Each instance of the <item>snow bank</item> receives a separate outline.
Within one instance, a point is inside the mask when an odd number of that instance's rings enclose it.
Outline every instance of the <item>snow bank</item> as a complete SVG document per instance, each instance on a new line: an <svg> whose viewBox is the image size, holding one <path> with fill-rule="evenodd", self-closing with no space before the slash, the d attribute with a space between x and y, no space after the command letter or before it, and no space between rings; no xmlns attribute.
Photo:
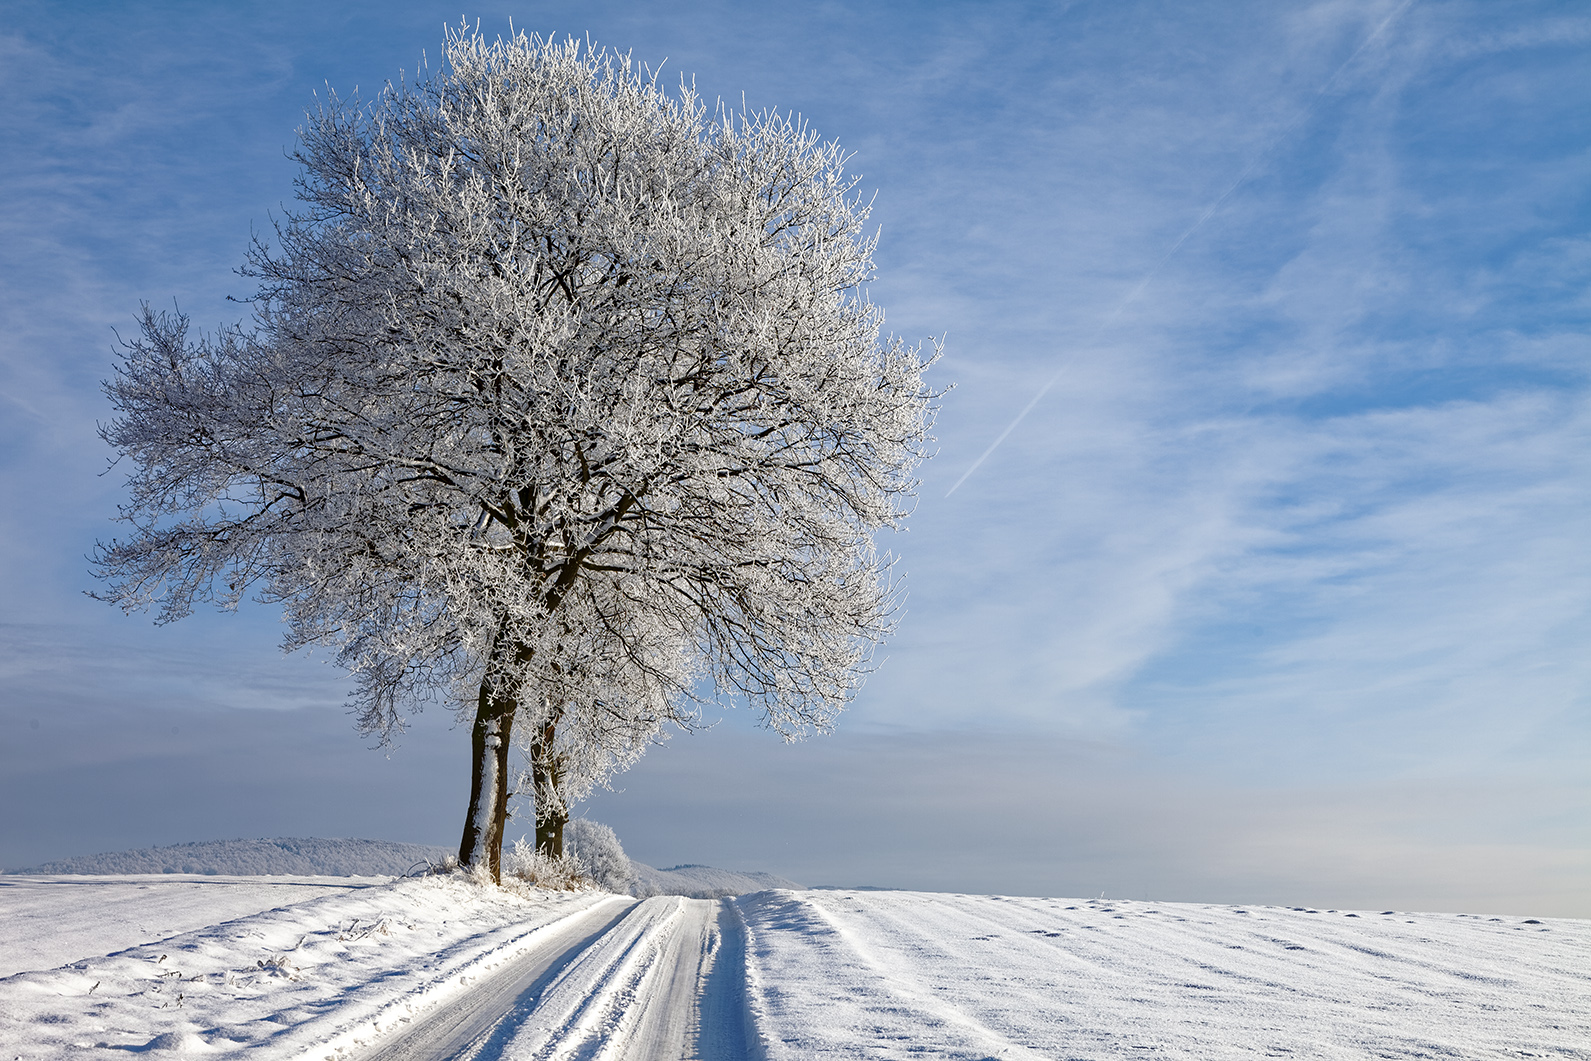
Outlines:
<svg viewBox="0 0 1591 1061"><path fill-rule="evenodd" d="M256 875L390 876L403 874L418 863L439 860L452 850L436 846L350 838L277 838L273 839L198 842L60 859L36 867L6 872L36 875L118 875L168 873L241 876Z"/></svg>

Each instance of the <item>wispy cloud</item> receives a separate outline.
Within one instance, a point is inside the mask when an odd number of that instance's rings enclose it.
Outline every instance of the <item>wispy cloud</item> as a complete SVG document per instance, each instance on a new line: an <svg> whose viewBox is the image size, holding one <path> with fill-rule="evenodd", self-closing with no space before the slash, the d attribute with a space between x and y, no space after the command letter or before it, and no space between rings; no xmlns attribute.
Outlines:
<svg viewBox="0 0 1591 1061"><path fill-rule="evenodd" d="M1206 4L652 5L608 0L538 15L525 28L591 35L694 76L709 95L796 110L853 151L884 233L873 295L908 338L950 333L937 383L955 381L911 532L886 544L902 554L910 592L905 625L844 726L864 738L989 730L1048 741L1064 736L1237 780L1353 780L1339 806L1373 809L1376 785L1437 784L1500 792L1519 814L1534 798L1502 779L1524 770L1564 785L1584 745L1591 574L1581 548L1591 501L1585 469L1591 325L1591 213L1585 201L1591 97L1583 72L1589 23L1555 5L1386 0ZM0 465L0 620L67 623L79 642L13 654L1 678L32 696L104 657L105 679L63 712L118 693L145 703L290 702L303 674L271 688L275 633L267 616L242 620L261 655L217 677L202 658L226 627L201 618L97 655L111 612L81 597L91 541L107 534L119 483L93 433L116 324L131 320L139 299L179 299L201 324L238 317L236 266L248 235L291 190L283 149L313 89L377 85L435 43L448 16L421 5L317 5L187 12L121 6L67 28L44 4L22 5L0 41L7 212L0 227ZM1436 810L1385 833L1343 833L1331 851L1366 850L1364 868L1434 836ZM1209 834L1206 849L1250 870L1286 824L1242 819L1254 842ZM1088 786L1130 803L1114 758L1052 801L1091 807ZM1060 378L952 498L944 495L1064 365ZM1138 802L1117 830L1149 836L1157 807ZM1495 833L1449 864L1479 874ZM487 4L484 29L506 31L509 6ZM1209 797L1209 814L1235 814L1243 800ZM1551 876L1552 843L1531 856ZM1297 813L1326 830L1330 810Z"/></svg>
<svg viewBox="0 0 1591 1061"><path fill-rule="evenodd" d="M1303 123L1323 96L1332 90L1363 53L1378 41L1393 23L1415 0L1404 0L1376 24L1367 36L1331 74L1314 94L1303 103L1296 116L1264 143L1232 181L1201 210L1191 224L1173 240L1165 251L1103 317L1091 339L1096 341L1101 333L1112 327L1129 307L1141 297L1156 277L1177 254L1188 240L1211 220L1232 195L1246 183L1266 160L1279 143ZM1070 366L1063 362L1035 392L1031 398L946 492L947 499L978 470L1062 378Z"/></svg>
<svg viewBox="0 0 1591 1061"><path fill-rule="evenodd" d="M1584 444L1585 258L1574 214L1553 216L1561 181L1582 169L1573 140L1543 127L1531 150L1490 162L1474 158L1471 137L1515 117L1492 106L1487 79L1465 86L1462 112L1440 98L1459 71L1431 39L1451 30L1447 14L1415 6L1369 76L1341 89L1170 269L1114 333L1068 346L1066 318L1090 313L1052 300L1055 339L1047 344L988 315L979 322L1022 344L1003 351L966 324L962 341L998 357L989 365L952 364L971 375L943 422L1000 423L996 389L1019 397L1046 360L1071 359L1070 372L963 500L924 503L913 549L913 611L893 669L876 678L865 714L885 724L1035 725L1172 742L1201 729L1229 727L1233 747L1294 741L1301 725L1328 725L1343 749L1368 725L1409 740L1425 726L1445 726L1442 756L1477 759L1501 751L1484 724L1489 694L1508 686L1560 724L1591 676L1559 658L1584 632L1585 567L1564 543L1589 513L1584 473L1572 455ZM1088 256L1056 243L1048 274L1055 290L1100 285ZM932 475L942 491L977 453L963 428ZM1304 741L1282 754L1283 769L1336 769ZM1144 218L1120 209L1095 220L1118 225L1143 247ZM1367 25L1364 8L1331 7L1330 33ZM1258 716L1300 719L1295 726L1262 723L1251 742L1236 736ZM1494 74L1515 92L1517 69ZM1554 93L1549 74L1531 91Z"/></svg>

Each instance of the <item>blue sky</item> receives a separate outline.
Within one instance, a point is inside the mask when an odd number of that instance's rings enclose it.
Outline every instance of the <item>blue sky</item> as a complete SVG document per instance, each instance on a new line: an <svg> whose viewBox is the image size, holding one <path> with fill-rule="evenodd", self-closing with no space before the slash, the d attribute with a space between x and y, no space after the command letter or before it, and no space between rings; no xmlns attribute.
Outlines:
<svg viewBox="0 0 1591 1061"><path fill-rule="evenodd" d="M833 736L789 747L732 715L711 732L671 740L589 805L641 860L769 869L812 883L1591 915L1591 461L1591 16L1573 4L1361 0L1225 3L483 4L468 12L486 30L585 34L730 100L797 111L852 152L882 232L873 296L900 335L947 337L936 384L951 384L911 531L889 541L908 577L907 615L883 665ZM454 844L467 792L465 733L434 708L389 755L367 749L340 710L344 679L315 660L279 656L275 617L260 607L158 629L87 599L87 551L109 534L121 483L93 429L110 412L97 388L142 300L179 304L200 324L240 319L244 245L291 196L293 130L316 90L374 89L437 48L461 10L433 4L12 4L0 36L5 211L0 222L0 806L0 865L142 844L245 835L365 835ZM961 486L951 489L1051 379L1055 384Z"/></svg>

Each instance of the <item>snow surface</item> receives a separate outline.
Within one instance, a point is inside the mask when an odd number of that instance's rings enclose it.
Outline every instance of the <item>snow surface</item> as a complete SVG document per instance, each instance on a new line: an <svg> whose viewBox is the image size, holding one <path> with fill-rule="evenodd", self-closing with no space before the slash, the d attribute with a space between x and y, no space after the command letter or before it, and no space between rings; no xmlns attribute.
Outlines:
<svg viewBox="0 0 1591 1061"><path fill-rule="evenodd" d="M151 904L171 889L194 918L210 894L218 904L253 888L261 911L130 948L111 943L67 965L0 978L0 1058L76 1058L95 1046L163 1054L242 1052L257 1058L360 1058L480 995L528 959L551 961L533 999L520 995L483 1045L483 1057L651 1056L650 1040L710 1027L739 1033L743 1056L783 1058L1259 1058L1564 1058L1591 1061L1591 921L862 891L767 891L721 902L485 889L457 876L341 886L311 899L268 910L288 881L186 880L160 875L143 878ZM0 887L0 948L29 947L14 922L71 924L84 906L82 877ZM31 903L28 917L16 918L18 894Z"/></svg>
<svg viewBox="0 0 1591 1061"><path fill-rule="evenodd" d="M44 971L26 972L0 979L0 1057L75 1058L88 1048L182 1052L247 1051L260 1058L323 1056L356 1044L469 986L469 982L533 945L540 931L595 904L632 902L602 893L516 893L477 886L459 878L421 878L353 888ZM77 905L67 898L59 904L62 921L69 921ZM155 888L170 886L163 875L144 878Z"/></svg>
<svg viewBox="0 0 1591 1061"><path fill-rule="evenodd" d="M1162 903L1086 901L894 892L824 892L756 894L740 901L747 923L752 1002L769 1058L1187 1058L1591 1058L1591 922Z"/></svg>
<svg viewBox="0 0 1591 1061"><path fill-rule="evenodd" d="M253 877L162 875L154 876L0 876L0 978L30 970L44 970L184 933L272 908L297 904L320 896L384 885L388 878L308 877L264 881Z"/></svg>

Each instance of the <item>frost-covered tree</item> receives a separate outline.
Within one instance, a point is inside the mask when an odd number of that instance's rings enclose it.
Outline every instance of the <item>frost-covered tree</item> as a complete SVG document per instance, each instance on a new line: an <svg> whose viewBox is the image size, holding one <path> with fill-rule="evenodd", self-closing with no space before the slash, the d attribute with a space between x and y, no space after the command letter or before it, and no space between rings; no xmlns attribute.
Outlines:
<svg viewBox="0 0 1591 1061"><path fill-rule="evenodd" d="M567 833L568 848L578 861L585 876L602 889L620 894L630 894L638 879L632 864L611 827L583 818L575 818L568 822Z"/></svg>
<svg viewBox="0 0 1591 1061"><path fill-rule="evenodd" d="M274 248L257 239L242 272L258 281L252 324L190 338L185 317L148 311L106 388L117 413L101 434L130 463L129 537L99 547L103 598L174 621L203 600L231 609L248 593L285 609L285 648L328 644L357 679L352 698L364 731L391 736L409 707L444 698L472 715L473 781L459 861L499 869L515 733L531 762L541 851L559 854L565 801L634 759L665 723L692 724L703 696L748 704L787 739L830 726L892 622L894 584L873 535L903 519L932 414L922 351L881 335L881 315L865 296L873 245L840 149L785 116L706 109L687 85L669 94L627 60L576 43L449 34L442 70L363 102L328 99L300 131L298 205L276 227Z"/></svg>

